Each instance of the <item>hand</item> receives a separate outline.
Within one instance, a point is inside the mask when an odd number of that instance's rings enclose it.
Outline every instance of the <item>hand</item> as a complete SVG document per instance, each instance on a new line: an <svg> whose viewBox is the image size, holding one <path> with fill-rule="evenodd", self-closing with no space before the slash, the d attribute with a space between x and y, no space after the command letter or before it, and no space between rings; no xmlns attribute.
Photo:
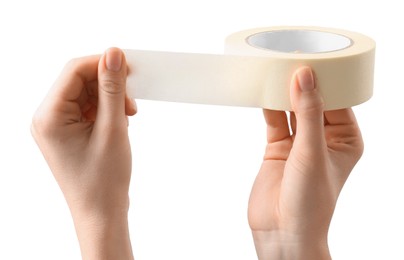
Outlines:
<svg viewBox="0 0 404 260"><path fill-rule="evenodd" d="M264 110L264 115L267 125L267 145L263 163L253 186L249 203L248 215L259 259L330 259L327 241L327 236L330 223L340 192L351 171L363 153L363 143L358 125L351 109L345 109L323 112L323 101L315 85L315 81L310 68L304 67L297 71L291 83L291 99L293 110L290 115L290 132L286 113L281 111Z"/></svg>
<svg viewBox="0 0 404 260"><path fill-rule="evenodd" d="M94 56L75 59L68 63L51 90L35 114L32 123L31 131L65 197L71 211L80 243L83 259L130 259L132 255L127 224L127 216L129 205L128 191L131 173L131 151L128 135L128 122L127 115L134 115L136 111L135 103L126 96L126 85L127 67L124 55L118 48L111 48L102 56Z"/></svg>

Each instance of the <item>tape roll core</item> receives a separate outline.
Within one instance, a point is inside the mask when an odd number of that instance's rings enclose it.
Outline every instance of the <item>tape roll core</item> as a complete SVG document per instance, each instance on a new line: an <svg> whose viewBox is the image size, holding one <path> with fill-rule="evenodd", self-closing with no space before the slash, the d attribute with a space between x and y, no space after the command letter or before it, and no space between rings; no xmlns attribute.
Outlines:
<svg viewBox="0 0 404 260"><path fill-rule="evenodd" d="M247 41L251 46L268 50L289 53L316 53L331 52L347 48L352 44L352 40L345 36L328 32L309 30L282 30L280 31L268 31L262 32L252 35L247 38Z"/></svg>

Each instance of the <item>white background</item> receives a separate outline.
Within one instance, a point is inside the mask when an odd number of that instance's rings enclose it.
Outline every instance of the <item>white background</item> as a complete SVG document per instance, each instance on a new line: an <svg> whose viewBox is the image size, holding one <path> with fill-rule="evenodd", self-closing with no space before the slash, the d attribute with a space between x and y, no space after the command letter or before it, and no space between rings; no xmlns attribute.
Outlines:
<svg viewBox="0 0 404 260"><path fill-rule="evenodd" d="M202 1L170 0L124 1L16 1L0 2L0 120L0 259L80 259L79 249L70 215L61 193L40 153L30 135L29 128L32 115L63 66L70 58L102 52L111 45L126 48L209 53L221 53L224 37L232 32L255 27L285 25L300 25L332 27L361 32L376 39L377 47L374 97L368 102L355 108L366 145L365 152L343 190L333 220L329 236L329 244L334 259L404 259L403 242L404 226L403 199L404 161L403 120L403 51L404 41L402 26L404 22L400 1L363 1L341 0L332 2L318 0L296 1L233 1L206 0ZM255 252L247 221L246 211L249 192L262 158L265 142L265 126L260 109L183 104L138 100L139 113L129 122L133 154L133 175L130 193L131 198L130 229L136 259L256 259Z"/></svg>

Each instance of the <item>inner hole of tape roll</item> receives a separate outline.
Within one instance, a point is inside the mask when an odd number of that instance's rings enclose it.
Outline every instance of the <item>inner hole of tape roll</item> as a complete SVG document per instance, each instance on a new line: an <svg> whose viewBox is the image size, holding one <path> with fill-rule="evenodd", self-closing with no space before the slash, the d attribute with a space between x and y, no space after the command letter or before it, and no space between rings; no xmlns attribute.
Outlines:
<svg viewBox="0 0 404 260"><path fill-rule="evenodd" d="M337 51L349 47L352 43L351 39L342 35L327 32L310 30L281 30L279 31L270 31L258 33L250 36L247 39L248 44L255 47L281 52L294 53L319 53Z"/></svg>

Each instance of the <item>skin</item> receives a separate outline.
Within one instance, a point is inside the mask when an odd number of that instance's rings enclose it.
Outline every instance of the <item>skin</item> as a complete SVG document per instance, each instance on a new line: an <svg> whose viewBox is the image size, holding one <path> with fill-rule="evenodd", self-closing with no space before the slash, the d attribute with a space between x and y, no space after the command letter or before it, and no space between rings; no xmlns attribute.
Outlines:
<svg viewBox="0 0 404 260"><path fill-rule="evenodd" d="M31 131L67 201L74 221L83 259L133 259L128 227L129 187L131 172L131 153L128 135L128 117L136 113L136 104L125 96L127 69L124 55L118 48L111 48L102 55L75 59L68 63L33 117ZM327 243L328 229L338 196L350 172L362 154L363 144L359 129L351 109L324 112L322 99L315 87L313 74L309 68L302 68L296 72L291 84L291 98L294 111L290 117L291 135L285 111L263 110L268 130L268 143L262 166L254 184L249 202L248 217L259 259L330 259Z"/></svg>
<svg viewBox="0 0 404 260"><path fill-rule="evenodd" d="M83 259L133 259L128 229L127 215L129 206L129 199L128 194L131 172L131 152L128 135L128 124L127 115L134 115L136 111L135 103L126 97L125 90L127 67L124 55L119 49L113 48L106 51L105 55L86 57L72 60L67 64L51 90L35 114L32 123L31 131L65 197L71 212L80 244Z"/></svg>
<svg viewBox="0 0 404 260"><path fill-rule="evenodd" d="M298 70L292 80L290 88L290 93L293 111L290 116L290 131L286 113L281 111L264 110L264 115L267 125L267 145L263 163L253 186L249 202L248 217L259 259L331 259L327 243L327 236L330 223L340 192L351 171L363 153L363 143L360 131L354 115L351 109L346 109L323 112L323 101L315 85L314 77L310 68L305 67Z"/></svg>

